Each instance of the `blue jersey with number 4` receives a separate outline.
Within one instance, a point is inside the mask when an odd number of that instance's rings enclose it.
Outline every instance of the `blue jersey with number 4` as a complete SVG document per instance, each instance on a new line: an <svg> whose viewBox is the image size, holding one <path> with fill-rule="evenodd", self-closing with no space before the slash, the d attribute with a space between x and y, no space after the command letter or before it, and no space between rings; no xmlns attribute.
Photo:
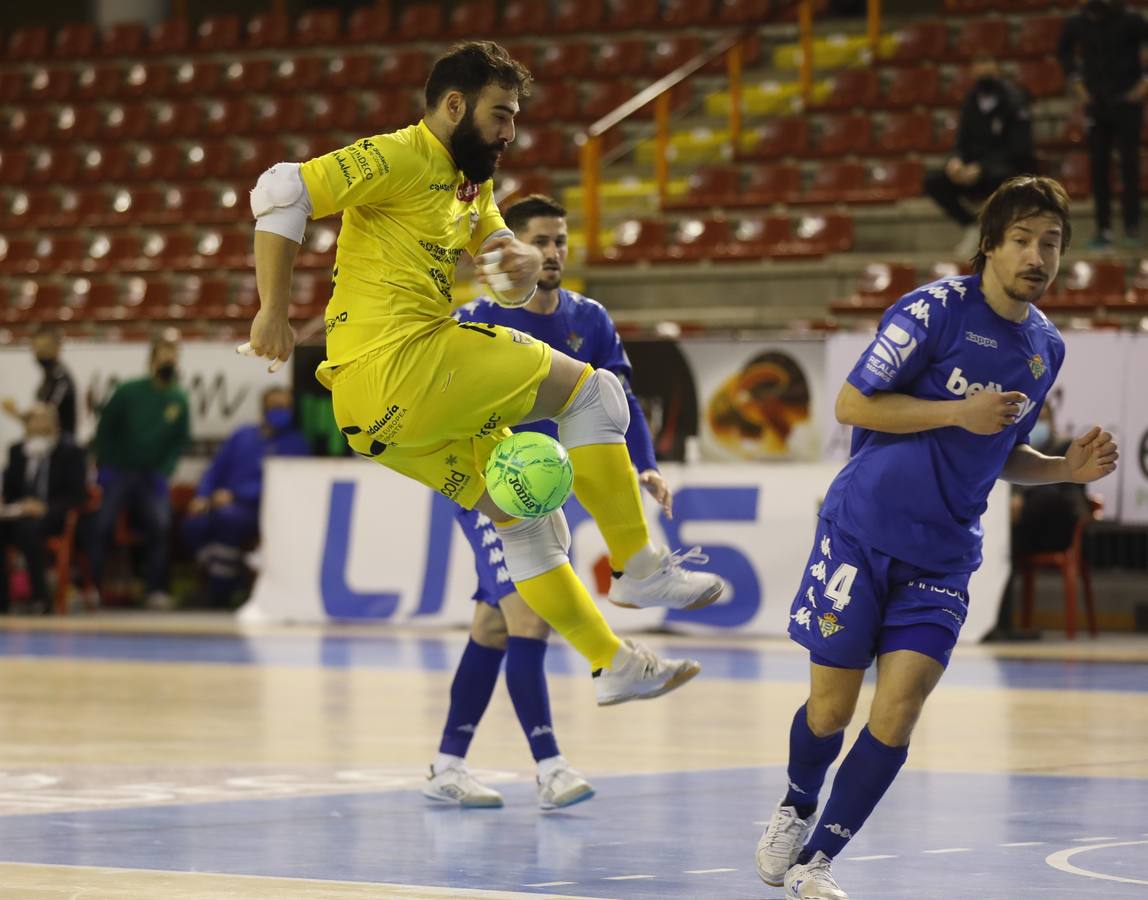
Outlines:
<svg viewBox="0 0 1148 900"><path fill-rule="evenodd" d="M983 298L980 275L939 280L905 295L885 312L875 338L848 376L848 382L868 397L885 390L928 400L960 400L983 390L1020 391L1028 397L1016 422L994 435L977 435L956 426L903 435L854 428L850 459L829 490L821 515L885 554L932 572L972 572L982 561L981 517L991 490L1015 445L1028 442L1028 436L1064 359L1064 340L1046 316L1033 305L1023 323L1010 322L996 314Z"/></svg>

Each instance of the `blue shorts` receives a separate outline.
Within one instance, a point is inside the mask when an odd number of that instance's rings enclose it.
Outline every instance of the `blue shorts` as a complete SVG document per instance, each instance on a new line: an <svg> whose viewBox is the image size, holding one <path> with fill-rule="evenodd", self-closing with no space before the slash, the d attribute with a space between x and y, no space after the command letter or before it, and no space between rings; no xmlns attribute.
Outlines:
<svg viewBox="0 0 1148 900"><path fill-rule="evenodd" d="M458 507L456 518L473 550L478 584L472 599L498 607L502 598L516 590L505 564L503 545L491 520L477 510Z"/></svg>
<svg viewBox="0 0 1148 900"><path fill-rule="evenodd" d="M876 656L895 650L915 650L947 664L967 615L969 573L932 573L884 554L840 529L829 519L819 518L814 544L791 609L789 635L808 650L814 663L844 668L866 669Z"/></svg>

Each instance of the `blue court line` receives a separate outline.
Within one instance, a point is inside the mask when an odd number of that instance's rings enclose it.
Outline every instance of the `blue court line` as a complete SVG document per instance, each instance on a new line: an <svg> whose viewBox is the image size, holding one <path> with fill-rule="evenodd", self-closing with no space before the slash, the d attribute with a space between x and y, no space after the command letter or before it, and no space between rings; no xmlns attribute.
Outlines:
<svg viewBox="0 0 1148 900"><path fill-rule="evenodd" d="M468 810L432 805L414 790L0 817L0 861L463 887L530 892L529 885L566 880L575 884L546 891L631 900L776 900L782 891L761 885L753 869L753 848L786 780L782 768L770 767L594 778L598 797L571 810L545 814L536 809L533 785L518 783L501 786L508 805L503 810ZM899 778L877 811L834 868L853 900L1015 900L1019 898L1144 898L1147 886L1083 878L1049 868L1044 858L1059 850L1089 846L1080 839L1096 837L1095 843L1148 841L1148 781L920 772L909 768ZM1148 882L1148 844L1081 852L1073 862L1092 871ZM625 875L653 875L649 880L610 880ZM708 868L734 871L691 875Z"/></svg>
<svg viewBox="0 0 1148 900"><path fill-rule="evenodd" d="M0 631L0 657L41 657L171 663L266 665L326 668L370 668L410 671L452 671L461 653L460 638L377 635L188 635L21 630L14 628ZM969 686L1048 690L1148 692L1148 664L1070 660L1005 659L963 655L958 646L944 684ZM675 643L673 654L693 656L701 661L705 678L803 683L808 679L808 661L801 653L771 652L769 648L714 646L700 641L696 644ZM583 661L565 645L555 645L547 655L547 669L551 674L574 675L585 672Z"/></svg>

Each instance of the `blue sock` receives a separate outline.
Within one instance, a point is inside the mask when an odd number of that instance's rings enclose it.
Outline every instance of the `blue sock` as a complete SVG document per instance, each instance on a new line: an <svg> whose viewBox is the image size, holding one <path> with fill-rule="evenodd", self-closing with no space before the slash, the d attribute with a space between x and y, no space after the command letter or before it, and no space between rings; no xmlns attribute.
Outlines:
<svg viewBox="0 0 1148 900"><path fill-rule="evenodd" d="M559 750L554 736L544 664L547 647L547 641L513 636L508 639L507 654L506 683L515 711L529 743L533 757L537 761L559 755Z"/></svg>
<svg viewBox="0 0 1148 900"><path fill-rule="evenodd" d="M781 805L794 807L800 819L808 819L817 809L819 793L823 785L829 767L840 753L844 739L843 732L823 738L817 737L808 726L807 709L804 704L794 716L790 734L790 748L788 770L789 790Z"/></svg>
<svg viewBox="0 0 1148 900"><path fill-rule="evenodd" d="M837 772L831 793L814 833L799 857L798 862L804 864L819 851L833 859L860 829L892 783L907 759L908 747L890 747L876 740L866 726L862 731Z"/></svg>
<svg viewBox="0 0 1148 900"><path fill-rule="evenodd" d="M451 689L451 703L439 752L465 758L474 734L490 700L497 682L503 656L505 651L480 645L471 638L458 665Z"/></svg>

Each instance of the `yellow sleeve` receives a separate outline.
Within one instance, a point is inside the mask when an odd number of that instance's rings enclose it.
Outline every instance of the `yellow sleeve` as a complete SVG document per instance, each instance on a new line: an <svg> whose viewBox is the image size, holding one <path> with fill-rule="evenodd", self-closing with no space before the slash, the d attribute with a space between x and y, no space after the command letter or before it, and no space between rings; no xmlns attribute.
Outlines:
<svg viewBox="0 0 1148 900"><path fill-rule="evenodd" d="M474 230L471 242L466 249L473 257L479 253L482 246L491 235L500 230L508 230L506 225L494 199L493 192L493 180L489 180L482 185L476 205L479 216L478 222Z"/></svg>
<svg viewBox="0 0 1148 900"><path fill-rule="evenodd" d="M385 134L361 139L352 144L303 163L300 172L308 191L313 209L312 218L318 219L350 207L368 205L382 205L400 196L418 182L429 162L407 143L396 139L393 135Z"/></svg>

